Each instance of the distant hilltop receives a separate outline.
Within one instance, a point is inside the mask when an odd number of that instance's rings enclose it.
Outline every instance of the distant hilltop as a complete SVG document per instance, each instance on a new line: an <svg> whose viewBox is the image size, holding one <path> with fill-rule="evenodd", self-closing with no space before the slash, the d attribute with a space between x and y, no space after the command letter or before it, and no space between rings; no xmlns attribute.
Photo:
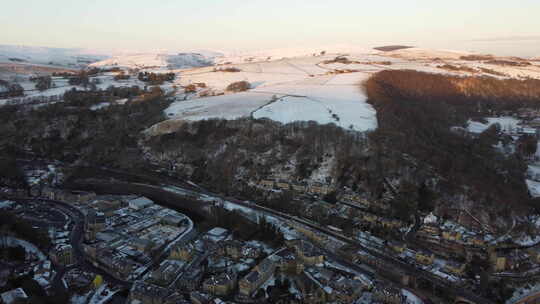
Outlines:
<svg viewBox="0 0 540 304"><path fill-rule="evenodd" d="M391 45L387 46L375 47L373 49L380 51L389 52L397 50L404 49L413 48L413 46L395 45Z"/></svg>

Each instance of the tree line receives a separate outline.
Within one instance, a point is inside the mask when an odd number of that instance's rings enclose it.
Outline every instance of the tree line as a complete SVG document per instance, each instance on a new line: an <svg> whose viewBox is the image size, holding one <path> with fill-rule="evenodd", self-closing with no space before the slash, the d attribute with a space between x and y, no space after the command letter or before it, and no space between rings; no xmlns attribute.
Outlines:
<svg viewBox="0 0 540 304"><path fill-rule="evenodd" d="M468 192L468 196L475 201L503 213L516 207L528 209L532 204L524 180L526 164L521 154L501 154L492 146L503 140L503 135L493 127L478 136L469 136L452 131L453 126L465 126L469 118L482 117L491 114L525 107L540 108L540 81L531 79L522 80L510 79L501 80L488 77L460 77L405 70L406 71L382 71L372 76L365 84L369 102L376 108L379 128L370 135L370 141L380 157L385 154L397 165L403 167L407 164L402 159L403 154L410 155L443 178L438 190L448 193ZM381 163L380 169L384 170L387 164ZM524 149L531 149L524 140ZM422 183L429 181L427 175Z"/></svg>
<svg viewBox="0 0 540 304"><path fill-rule="evenodd" d="M173 81L176 77L175 73L169 72L171 73L162 73L144 72L140 72L138 75L138 80L145 82L147 82L151 85L160 85L164 83L162 82L169 81Z"/></svg>

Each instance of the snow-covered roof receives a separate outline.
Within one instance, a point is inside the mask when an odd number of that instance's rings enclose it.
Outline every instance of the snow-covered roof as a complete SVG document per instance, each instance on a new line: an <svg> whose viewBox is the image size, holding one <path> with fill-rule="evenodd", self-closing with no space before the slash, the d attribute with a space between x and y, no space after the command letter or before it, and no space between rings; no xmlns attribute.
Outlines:
<svg viewBox="0 0 540 304"><path fill-rule="evenodd" d="M218 227L216 227L207 232L208 235L218 237L226 235L228 232L228 230L224 228Z"/></svg>
<svg viewBox="0 0 540 304"><path fill-rule="evenodd" d="M438 218L432 213L428 214L424 219L424 224L432 224L437 222Z"/></svg>
<svg viewBox="0 0 540 304"><path fill-rule="evenodd" d="M135 199L129 200L129 202L130 206L138 208L143 208L153 205L153 201L145 197L140 197Z"/></svg>

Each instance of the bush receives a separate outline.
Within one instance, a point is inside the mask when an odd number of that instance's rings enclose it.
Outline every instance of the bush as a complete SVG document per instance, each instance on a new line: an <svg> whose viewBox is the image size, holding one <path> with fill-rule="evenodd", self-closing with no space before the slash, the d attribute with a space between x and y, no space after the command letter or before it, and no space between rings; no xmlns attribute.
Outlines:
<svg viewBox="0 0 540 304"><path fill-rule="evenodd" d="M445 65L440 65L436 67L438 68L450 71L460 71L472 73L476 73L478 71L473 68L465 66L456 66L448 64L443 64Z"/></svg>
<svg viewBox="0 0 540 304"><path fill-rule="evenodd" d="M476 61L489 60L493 59L493 56L491 55L468 55L464 56L460 56L460 58L458 59L469 61Z"/></svg>
<svg viewBox="0 0 540 304"><path fill-rule="evenodd" d="M241 92L249 90L250 88L251 87L249 82L245 81L238 81L240 82L235 82L228 85L226 89L227 91L236 92Z"/></svg>
<svg viewBox="0 0 540 304"><path fill-rule="evenodd" d="M53 71L52 76L59 77L68 78L72 76L74 76L77 74L73 72L54 72Z"/></svg>
<svg viewBox="0 0 540 304"><path fill-rule="evenodd" d="M346 57L342 56L338 56L331 60L327 60L322 63L327 64L338 63L345 64L349 64L354 63L354 62L350 60Z"/></svg>
<svg viewBox="0 0 540 304"><path fill-rule="evenodd" d="M524 61L518 61L500 60L491 60L484 62L487 64L497 65L504 66L514 66L519 67L530 66L531 64L530 62Z"/></svg>
<svg viewBox="0 0 540 304"><path fill-rule="evenodd" d="M0 98L18 97L24 95L24 89L21 85L17 83L11 84L9 82L2 80L0 80L0 86L4 87L7 89L5 91L1 92L0 93Z"/></svg>
<svg viewBox="0 0 540 304"><path fill-rule="evenodd" d="M90 82L89 79L89 74L87 71L81 70L77 75L73 76L70 77L68 83L71 85L81 86L86 87L88 86Z"/></svg>
<svg viewBox="0 0 540 304"><path fill-rule="evenodd" d="M195 93L197 90L197 86L194 84L190 84L184 87L184 92L187 93Z"/></svg>
<svg viewBox="0 0 540 304"><path fill-rule="evenodd" d="M122 72L119 73L114 76L114 80L126 80L130 79L131 76L128 74L124 74L126 73L122 71Z"/></svg>
<svg viewBox="0 0 540 304"><path fill-rule="evenodd" d="M479 67L479 70L484 73L503 77L508 76L507 74L490 69L481 67Z"/></svg>
<svg viewBox="0 0 540 304"><path fill-rule="evenodd" d="M169 72L171 73L157 73L141 72L137 75L139 80L144 82L148 82L152 85L160 85L165 81L170 81L172 82L175 78L176 77L175 73Z"/></svg>
<svg viewBox="0 0 540 304"><path fill-rule="evenodd" d="M40 91L44 91L51 88L52 86L52 80L51 76L40 76L42 77L31 78L30 80L37 83L36 84L35 87Z"/></svg>

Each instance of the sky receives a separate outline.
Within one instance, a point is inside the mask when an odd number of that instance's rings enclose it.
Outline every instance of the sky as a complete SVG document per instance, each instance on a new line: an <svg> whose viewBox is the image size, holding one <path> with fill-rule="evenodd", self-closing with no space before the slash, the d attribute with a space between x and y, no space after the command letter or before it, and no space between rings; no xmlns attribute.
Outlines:
<svg viewBox="0 0 540 304"><path fill-rule="evenodd" d="M504 55L540 56L540 0L455 0L451 1L431 0L259 0L88 0L20 0L16 1L5 1L0 12L0 44L28 45L35 46L146 50L173 49L253 50L257 49L342 44L351 44L363 46L375 46L393 44L404 44L422 47L452 49L492 53Z"/></svg>

